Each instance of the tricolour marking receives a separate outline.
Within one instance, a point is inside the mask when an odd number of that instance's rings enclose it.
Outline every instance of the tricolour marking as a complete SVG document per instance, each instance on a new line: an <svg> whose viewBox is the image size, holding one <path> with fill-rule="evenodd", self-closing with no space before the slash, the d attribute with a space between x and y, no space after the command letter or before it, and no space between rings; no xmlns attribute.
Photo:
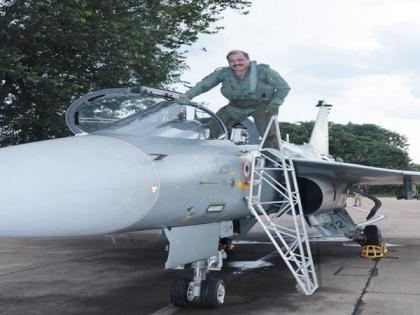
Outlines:
<svg viewBox="0 0 420 315"><path fill-rule="evenodd" d="M249 181L251 178L251 170L252 172L251 162L247 160L244 160L242 163L242 174L243 178L245 181Z"/></svg>

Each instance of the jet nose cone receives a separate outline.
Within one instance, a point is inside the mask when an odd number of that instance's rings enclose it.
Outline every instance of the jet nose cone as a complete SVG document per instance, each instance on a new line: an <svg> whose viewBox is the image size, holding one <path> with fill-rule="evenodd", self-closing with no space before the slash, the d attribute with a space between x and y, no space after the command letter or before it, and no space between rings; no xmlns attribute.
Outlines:
<svg viewBox="0 0 420 315"><path fill-rule="evenodd" d="M0 149L0 236L41 236L64 235L80 235L110 233L126 228L139 220L148 213L156 202L159 184L156 170L146 155L136 148L122 141L102 136L87 135L39 142Z"/></svg>

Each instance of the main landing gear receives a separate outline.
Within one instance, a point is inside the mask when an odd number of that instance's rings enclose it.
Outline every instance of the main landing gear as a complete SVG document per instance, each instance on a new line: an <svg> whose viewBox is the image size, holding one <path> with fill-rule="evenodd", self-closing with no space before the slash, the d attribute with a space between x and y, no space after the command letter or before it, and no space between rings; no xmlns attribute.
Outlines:
<svg viewBox="0 0 420 315"><path fill-rule="evenodd" d="M224 302L226 291L223 280L216 278L206 278L207 273L211 270L220 270L222 265L223 256L220 250L218 257L213 257L207 260L202 260L195 262L191 265L194 270L194 276L192 280L185 277L177 279L173 284L171 288L170 298L172 305L183 308L191 304L202 305L211 308L216 308L222 306Z"/></svg>
<svg viewBox="0 0 420 315"><path fill-rule="evenodd" d="M364 229L363 233L363 237L360 243L362 247L362 256L369 259L375 259L384 257L387 253L387 248L385 243L382 239L381 234L377 226L373 225L367 225Z"/></svg>

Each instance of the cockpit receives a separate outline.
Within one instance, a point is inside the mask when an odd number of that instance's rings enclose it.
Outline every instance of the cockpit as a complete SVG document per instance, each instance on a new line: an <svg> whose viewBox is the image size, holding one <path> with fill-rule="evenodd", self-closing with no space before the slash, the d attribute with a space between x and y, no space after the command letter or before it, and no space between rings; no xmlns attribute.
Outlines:
<svg viewBox="0 0 420 315"><path fill-rule="evenodd" d="M104 132L113 132L145 136L149 135L156 136L174 138L210 140L227 138L227 130L222 121L212 112L206 108L194 103L180 104L175 101L179 94L175 92L157 89L140 87L135 89L112 89L97 91L86 95L79 99L70 106L66 114L66 122L71 131L76 134Z"/></svg>

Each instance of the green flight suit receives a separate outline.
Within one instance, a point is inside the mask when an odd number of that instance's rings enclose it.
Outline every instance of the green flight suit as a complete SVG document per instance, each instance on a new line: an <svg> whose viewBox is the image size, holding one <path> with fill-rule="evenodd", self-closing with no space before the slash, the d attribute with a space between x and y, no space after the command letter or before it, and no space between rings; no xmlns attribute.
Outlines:
<svg viewBox="0 0 420 315"><path fill-rule="evenodd" d="M211 74L207 76L186 92L186 96L190 99L209 90L222 83L221 92L230 102L216 113L224 122L229 130L233 126L247 117L253 116L257 129L261 136L263 135L270 119L272 115L278 115L278 107L282 104L290 89L285 80L275 71L265 64L256 64L256 62L251 62L246 74L243 78L238 77L230 67L219 68ZM276 147L275 139L275 134L271 132L267 141L270 147Z"/></svg>

